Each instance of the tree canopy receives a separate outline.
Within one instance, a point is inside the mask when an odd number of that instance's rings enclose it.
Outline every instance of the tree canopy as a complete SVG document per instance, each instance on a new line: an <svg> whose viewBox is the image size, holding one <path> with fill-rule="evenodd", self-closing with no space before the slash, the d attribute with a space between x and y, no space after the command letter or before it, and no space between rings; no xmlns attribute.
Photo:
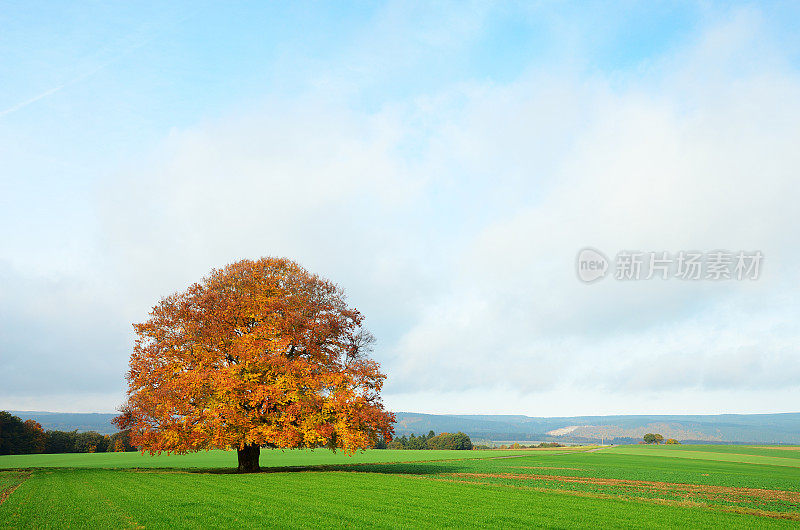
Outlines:
<svg viewBox="0 0 800 530"><path fill-rule="evenodd" d="M309 272L296 263L284 258L263 258L256 261L243 260L211 272L207 277L185 290L162 299L152 310L148 321L133 326L137 336L130 361L128 399L115 423L122 428L131 428L131 442L151 453L167 452L182 453L214 448L239 450L240 471L257 471L259 447L308 448L325 446L350 453L374 445L378 438L391 439L394 416L385 410L379 395L385 377L377 363L368 357L374 338L362 325L362 313L347 305L343 291L331 282Z"/></svg>
<svg viewBox="0 0 800 530"><path fill-rule="evenodd" d="M442 433L429 439L427 443L429 448L434 449L461 450L471 450L473 445L468 435L462 432L458 432L456 433Z"/></svg>
<svg viewBox="0 0 800 530"><path fill-rule="evenodd" d="M647 444L658 444L663 443L664 439L663 435L654 433L648 433L643 436L643 441Z"/></svg>
<svg viewBox="0 0 800 530"><path fill-rule="evenodd" d="M46 436L40 424L30 419L23 421L18 417L6 411L0 411L0 455L15 454L42 453L45 449Z"/></svg>

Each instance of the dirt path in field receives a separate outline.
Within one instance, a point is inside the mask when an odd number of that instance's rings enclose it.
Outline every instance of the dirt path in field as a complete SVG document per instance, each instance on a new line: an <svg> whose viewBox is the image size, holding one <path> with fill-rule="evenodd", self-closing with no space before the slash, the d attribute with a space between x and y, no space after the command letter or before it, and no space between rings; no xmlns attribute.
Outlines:
<svg viewBox="0 0 800 530"><path fill-rule="evenodd" d="M547 470L565 470L584 471L586 468L565 467L545 466L508 466L514 469L524 469Z"/></svg>
<svg viewBox="0 0 800 530"><path fill-rule="evenodd" d="M676 500L662 498L632 497L616 494L577 490L548 488L531 486L468 481L455 478L409 476L415 479L477 485L487 487L509 488L551 494L568 495L599 499L613 499L628 502L636 502L681 507L690 507L725 512L796 521L800 521L800 514L795 512L780 512L742 506L713 505L706 503L686 499Z"/></svg>
<svg viewBox="0 0 800 530"><path fill-rule="evenodd" d="M500 473L453 473L448 476L471 478L498 478L516 480L535 480L607 486L617 486L666 492L696 494L707 496L711 495L719 499L736 500L757 499L772 501L782 501L800 506L800 492L781 490L679 483L659 482L623 479L552 475Z"/></svg>
<svg viewBox="0 0 800 530"><path fill-rule="evenodd" d="M16 474L21 480L17 483L0 492L0 506L8 497L23 483L31 476L32 472L7 472L11 474Z"/></svg>

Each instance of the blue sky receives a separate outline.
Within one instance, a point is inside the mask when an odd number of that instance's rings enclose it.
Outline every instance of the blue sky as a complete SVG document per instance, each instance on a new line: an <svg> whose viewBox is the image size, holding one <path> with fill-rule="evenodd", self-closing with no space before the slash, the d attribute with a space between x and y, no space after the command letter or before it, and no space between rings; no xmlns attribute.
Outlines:
<svg viewBox="0 0 800 530"><path fill-rule="evenodd" d="M160 296L183 288L213 268L243 257L287 255L344 286L378 338L375 355L389 374L385 401L396 410L535 414L761 412L789 410L798 385L796 244L800 42L796 33L800 9L795 3L376 3L193 3L63 4L16 2L0 8L0 358L0 408L107 411L121 403L131 327ZM763 279L749 284L659 283L580 285L570 267L579 248L594 245L612 255L619 250L762 249L768 259Z"/></svg>

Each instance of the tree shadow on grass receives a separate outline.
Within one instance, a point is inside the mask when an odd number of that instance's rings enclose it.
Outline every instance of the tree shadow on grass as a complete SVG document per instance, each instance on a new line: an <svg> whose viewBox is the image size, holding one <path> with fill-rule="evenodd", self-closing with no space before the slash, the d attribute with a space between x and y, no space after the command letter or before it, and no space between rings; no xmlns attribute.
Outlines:
<svg viewBox="0 0 800 530"><path fill-rule="evenodd" d="M326 472L344 472L416 475L426 475L457 472L459 468L458 463L436 462L427 462L425 463L368 463L346 464L334 464L299 466L265 467L258 473ZM236 468L214 468L210 469L187 469L186 472L205 474L240 474Z"/></svg>

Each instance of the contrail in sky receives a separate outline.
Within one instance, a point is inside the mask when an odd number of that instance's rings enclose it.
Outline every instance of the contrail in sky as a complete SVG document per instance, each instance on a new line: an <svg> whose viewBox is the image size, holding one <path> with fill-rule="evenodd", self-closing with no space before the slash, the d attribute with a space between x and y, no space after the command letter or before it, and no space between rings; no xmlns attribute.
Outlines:
<svg viewBox="0 0 800 530"><path fill-rule="evenodd" d="M30 99L23 102L17 104L7 109L0 112L0 117L2 117L48 96L59 91L68 85L69 83L63 84L46 91Z"/></svg>
<svg viewBox="0 0 800 530"><path fill-rule="evenodd" d="M7 115L49 96L69 86L79 82L87 78L113 63L145 43L141 43L133 48L105 63L67 82L50 89L34 97L6 109L0 112L0 117Z"/></svg>
<svg viewBox="0 0 800 530"><path fill-rule="evenodd" d="M133 45L122 53L93 69L62 84L52 88L27 100L14 105L4 110L0 111L0 118L12 113L49 96L60 91L65 88L75 84L95 74L101 70L120 60L134 51L139 48L150 42L155 37L151 37L143 40Z"/></svg>

